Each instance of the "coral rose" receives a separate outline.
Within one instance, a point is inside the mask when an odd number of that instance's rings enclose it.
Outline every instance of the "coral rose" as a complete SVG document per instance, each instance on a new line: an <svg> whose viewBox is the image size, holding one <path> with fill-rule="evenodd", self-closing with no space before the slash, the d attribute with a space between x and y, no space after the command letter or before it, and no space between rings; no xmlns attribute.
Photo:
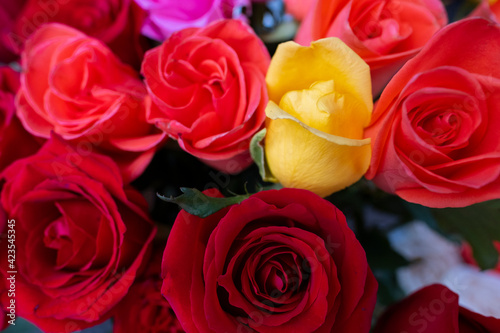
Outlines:
<svg viewBox="0 0 500 333"><path fill-rule="evenodd" d="M202 29L193 28L180 31L174 34L160 46L147 52L143 63L142 70L151 98L148 120L154 123L171 137L177 140L181 148L217 169L229 173L238 173L252 163L249 152L249 144L252 136L263 127L265 116L264 110L267 102L267 93L265 83L265 76L270 60L269 54L262 43L249 26L237 20L220 20Z"/></svg>
<svg viewBox="0 0 500 333"><path fill-rule="evenodd" d="M433 37L426 47L397 73L385 89L375 108L372 122L365 135L372 138L373 152L371 164L366 176L384 190L396 194L408 201L432 207L461 207L488 200L500 198L500 121L498 109L500 97L500 26L480 18L464 20L451 24Z"/></svg>
<svg viewBox="0 0 500 333"><path fill-rule="evenodd" d="M147 92L137 73L131 68L121 63L111 51L101 42L67 26L54 23L41 27L27 42L22 57L23 72L21 76L21 85L17 98L18 115L25 128L35 136L48 138L52 130L66 140L78 141L80 153L85 154L94 149L111 156L120 166L126 182L140 175L151 159L157 146L164 136L160 131L146 122L146 111L144 101Z"/></svg>

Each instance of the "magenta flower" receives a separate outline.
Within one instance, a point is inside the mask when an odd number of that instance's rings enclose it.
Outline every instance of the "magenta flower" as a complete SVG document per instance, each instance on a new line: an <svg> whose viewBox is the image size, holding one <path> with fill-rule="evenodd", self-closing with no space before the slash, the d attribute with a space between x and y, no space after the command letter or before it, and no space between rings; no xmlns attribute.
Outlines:
<svg viewBox="0 0 500 333"><path fill-rule="evenodd" d="M213 21L224 18L239 18L246 19L242 14L243 7L250 6L250 0L185 0L181 1L173 0L135 0L137 4L145 10L148 14L142 29L142 33L146 36L155 40L162 41L169 37L172 33L189 27L203 27Z"/></svg>

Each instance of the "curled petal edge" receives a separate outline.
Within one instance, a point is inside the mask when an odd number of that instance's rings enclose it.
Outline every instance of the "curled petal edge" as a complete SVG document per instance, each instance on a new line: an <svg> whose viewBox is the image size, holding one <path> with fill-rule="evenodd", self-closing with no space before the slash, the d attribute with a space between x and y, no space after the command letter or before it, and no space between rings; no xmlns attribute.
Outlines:
<svg viewBox="0 0 500 333"><path fill-rule="evenodd" d="M307 125L283 110L275 103L273 101L269 101L266 110L266 116L272 120L281 119L286 119L294 121L300 125L305 129L315 135L335 144L345 146L359 147L371 144L371 138L359 139L352 139L338 136L326 133L322 131L316 129Z"/></svg>

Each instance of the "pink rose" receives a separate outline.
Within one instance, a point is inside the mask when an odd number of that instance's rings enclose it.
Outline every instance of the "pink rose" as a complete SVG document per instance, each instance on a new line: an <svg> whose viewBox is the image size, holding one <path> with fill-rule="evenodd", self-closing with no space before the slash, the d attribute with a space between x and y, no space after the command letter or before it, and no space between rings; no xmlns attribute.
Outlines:
<svg viewBox="0 0 500 333"><path fill-rule="evenodd" d="M175 0L135 0L148 14L142 30L143 34L155 40L162 41L169 37L172 33L190 27L203 27L216 20L226 18L232 18L237 12L238 8L249 6L250 0L185 0L181 1Z"/></svg>

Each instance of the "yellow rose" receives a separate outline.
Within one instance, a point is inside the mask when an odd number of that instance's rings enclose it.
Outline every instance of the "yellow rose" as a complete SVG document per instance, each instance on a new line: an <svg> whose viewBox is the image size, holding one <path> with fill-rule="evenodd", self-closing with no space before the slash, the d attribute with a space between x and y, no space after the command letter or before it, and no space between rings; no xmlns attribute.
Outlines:
<svg viewBox="0 0 500 333"><path fill-rule="evenodd" d="M325 196L342 189L358 181L368 169L371 155L370 139L363 139L363 130L369 124L373 107L369 66L353 51L339 39L333 37L315 41L308 48L292 42L282 43L273 57L266 78L270 100L266 108L267 122L267 132L265 142L265 156L271 172L275 178L285 186L310 190L318 195Z"/></svg>

